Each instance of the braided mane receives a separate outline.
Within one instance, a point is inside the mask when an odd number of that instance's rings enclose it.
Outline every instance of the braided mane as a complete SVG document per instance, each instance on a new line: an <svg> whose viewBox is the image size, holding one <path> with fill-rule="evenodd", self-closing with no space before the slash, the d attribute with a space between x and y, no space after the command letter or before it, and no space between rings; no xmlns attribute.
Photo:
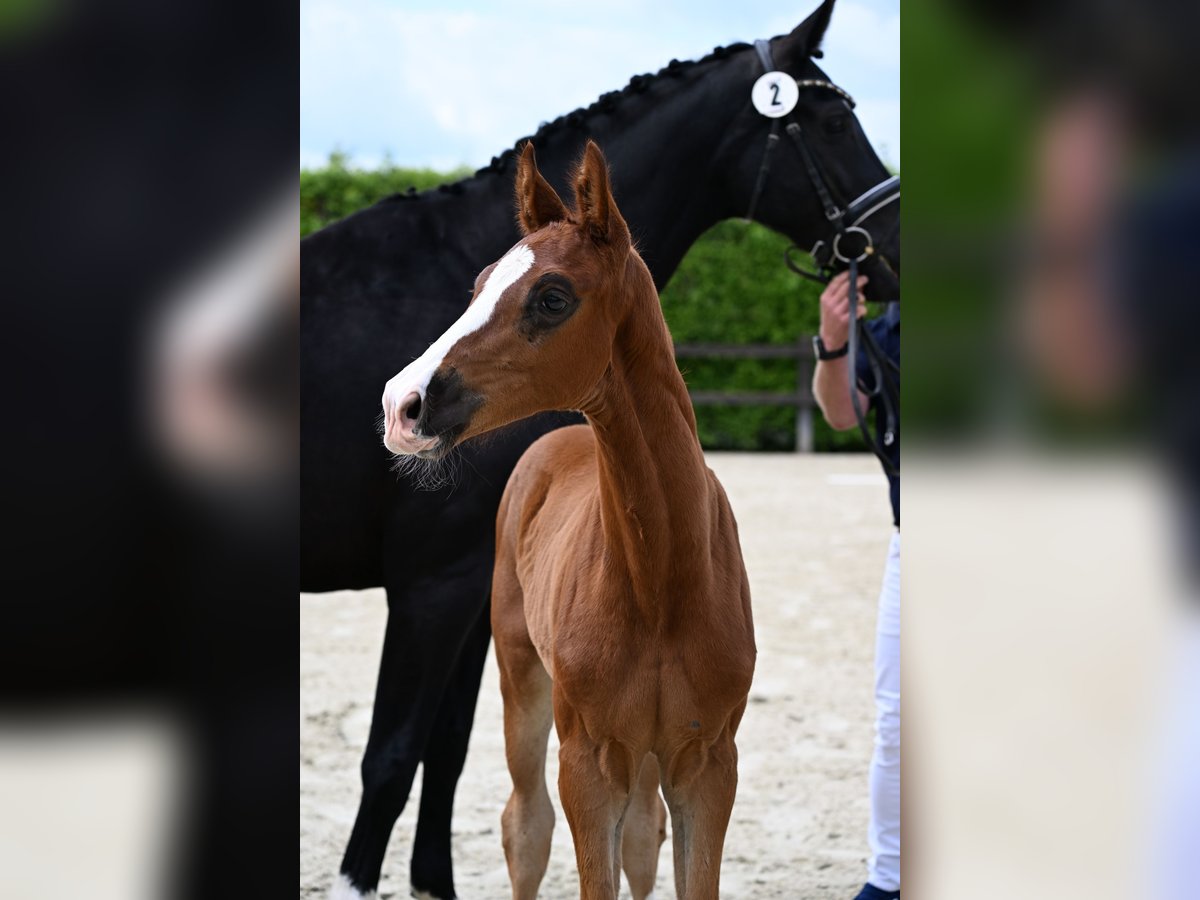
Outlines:
<svg viewBox="0 0 1200 900"><path fill-rule="evenodd" d="M443 184L419 193L411 186L407 192L391 195L384 200L398 200L419 199L437 193L457 194L462 192L467 182L491 175L504 173L523 145L531 141L536 149L541 148L552 135L571 129L586 129L587 119L596 114L613 114L622 100L632 95L644 93L655 83L666 78L680 78L700 66L712 61L721 61L734 54L752 48L751 44L739 42L725 46L719 46L699 60L689 61L672 60L656 73L633 75L626 87L604 93L590 105L579 108L542 124L533 135L520 138L512 148L506 149L473 174L457 182Z"/></svg>

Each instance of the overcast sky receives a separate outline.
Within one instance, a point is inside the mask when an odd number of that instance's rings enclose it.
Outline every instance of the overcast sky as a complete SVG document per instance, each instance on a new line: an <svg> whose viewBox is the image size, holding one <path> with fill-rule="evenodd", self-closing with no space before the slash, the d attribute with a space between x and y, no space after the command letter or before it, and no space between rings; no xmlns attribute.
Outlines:
<svg viewBox="0 0 1200 900"><path fill-rule="evenodd" d="M600 4L556 0L301 0L301 166L322 165L334 148L344 151L361 167L377 166L387 154L396 164L444 169L466 164L475 169L542 123L595 100L602 93L624 86L633 74L658 71L672 58L697 59L718 45L787 33L818 5L817 0L790 7L775 0L605 0ZM899 0L838 0L820 66L857 99L859 119L885 162L900 165L899 74Z"/></svg>

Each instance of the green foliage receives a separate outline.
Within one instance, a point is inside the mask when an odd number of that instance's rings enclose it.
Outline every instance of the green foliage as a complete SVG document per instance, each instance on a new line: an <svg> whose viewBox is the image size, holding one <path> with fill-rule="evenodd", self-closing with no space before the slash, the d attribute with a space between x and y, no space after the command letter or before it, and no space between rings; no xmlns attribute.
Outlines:
<svg viewBox="0 0 1200 900"><path fill-rule="evenodd" d="M399 167L387 162L381 168L370 170L353 169L347 166L345 154L336 152L330 155L328 166L320 169L302 170L300 174L301 204L300 225L301 237L391 195L405 192L411 187L419 191L461 179L471 172L465 167L444 173L428 169L415 169Z"/></svg>
<svg viewBox="0 0 1200 900"><path fill-rule="evenodd" d="M792 343L817 331L819 286L788 271L782 262L788 239L756 224L730 220L715 225L695 243L661 295L664 313L676 343ZM371 171L349 169L343 156L334 153L327 168L301 171L301 236L412 185L421 190L470 174L465 169L447 173L387 166ZM787 450L794 449L796 412L784 407L701 407L696 408L700 435L706 449ZM692 390L753 391L793 391L796 386L796 363L792 360L723 360L685 359L680 365ZM834 433L815 412L815 442L817 450L864 449L857 432Z"/></svg>
<svg viewBox="0 0 1200 900"><path fill-rule="evenodd" d="M664 313L676 343L742 343L791 344L816 332L819 319L819 286L790 272L782 262L789 240L756 224L731 219L715 225L695 243L661 294ZM796 411L783 407L725 407L697 406L698 425L702 444L708 449L755 450L789 450L794 448ZM686 359L679 361L687 383L692 390L752 391L794 391L798 380L795 360L720 360ZM814 439L817 450L864 448L856 432L832 432L817 411L814 415Z"/></svg>
<svg viewBox="0 0 1200 900"><path fill-rule="evenodd" d="M0 0L0 42L13 42L30 38L38 32L52 26L68 10L63 8L66 4L46 2L42 0Z"/></svg>

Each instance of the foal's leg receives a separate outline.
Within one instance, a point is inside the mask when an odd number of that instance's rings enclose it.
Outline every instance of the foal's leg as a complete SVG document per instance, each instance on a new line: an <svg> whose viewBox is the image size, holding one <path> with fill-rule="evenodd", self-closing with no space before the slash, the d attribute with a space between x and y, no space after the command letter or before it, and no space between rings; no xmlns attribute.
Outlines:
<svg viewBox="0 0 1200 900"><path fill-rule="evenodd" d="M654 892L660 849L666 835L666 808L659 794L659 765L653 754L647 754L643 760L638 781L630 799L624 820L622 839L622 862L633 900L644 900Z"/></svg>
<svg viewBox="0 0 1200 900"><path fill-rule="evenodd" d="M614 741L598 742L588 735L577 716L564 700L555 698L555 714L561 737L559 783L561 802L572 831L582 900L616 900L619 888L622 819L627 807L631 791L638 776L638 763L631 754Z"/></svg>
<svg viewBox="0 0 1200 900"><path fill-rule="evenodd" d="M506 757L514 788L502 815L502 841L511 881L514 900L534 900L548 864L555 816L544 777L548 735L553 721L551 681L530 639L524 617L523 600L508 553L501 548L494 578L492 619L503 703Z"/></svg>
<svg viewBox="0 0 1200 900"><path fill-rule="evenodd" d="M737 776L737 756L732 727L728 729L704 752L695 747L684 749L668 764L664 780L664 789L671 812L677 900L717 900L724 840L736 792Z"/></svg>
<svg viewBox="0 0 1200 900"><path fill-rule="evenodd" d="M489 612L484 608L461 649L455 671L443 697L422 761L423 778L419 813L411 860L411 883L413 895L421 900L450 900L456 896L451 860L451 820L455 791L465 760L483 669L491 636Z"/></svg>
<svg viewBox="0 0 1200 900"><path fill-rule="evenodd" d="M511 881L514 900L534 900L548 864L555 816L545 780L545 768L548 734L553 721L550 702L551 682L545 670L530 647L530 653L507 652L501 666L501 683L504 702L504 721L507 761L514 788L502 814L502 841Z"/></svg>

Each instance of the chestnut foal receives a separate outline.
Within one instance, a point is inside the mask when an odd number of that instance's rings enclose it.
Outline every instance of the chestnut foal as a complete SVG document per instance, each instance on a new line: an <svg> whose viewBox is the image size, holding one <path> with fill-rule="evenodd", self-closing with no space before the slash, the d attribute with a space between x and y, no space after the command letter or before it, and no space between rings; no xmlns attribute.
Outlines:
<svg viewBox="0 0 1200 900"><path fill-rule="evenodd" d="M520 159L516 182L518 217L525 237L478 278L472 306L427 353L390 381L384 396L387 446L396 451L437 459L460 441L542 410L580 409L590 423L553 431L528 448L509 481L498 513L491 616L504 701L506 751L514 788L502 817L503 839L515 900L535 898L548 862L554 816L544 776L549 727L555 723L560 741L560 797L573 834L582 898L616 899L623 865L635 900L652 893L665 823L659 781L671 811L677 896L682 900L718 897L721 855L737 782L735 733L746 705L756 654L747 581L732 512L722 487L703 460L692 409L650 274L636 251L610 192L606 162L590 141L575 177L576 207L570 211L537 170L529 144Z"/></svg>

